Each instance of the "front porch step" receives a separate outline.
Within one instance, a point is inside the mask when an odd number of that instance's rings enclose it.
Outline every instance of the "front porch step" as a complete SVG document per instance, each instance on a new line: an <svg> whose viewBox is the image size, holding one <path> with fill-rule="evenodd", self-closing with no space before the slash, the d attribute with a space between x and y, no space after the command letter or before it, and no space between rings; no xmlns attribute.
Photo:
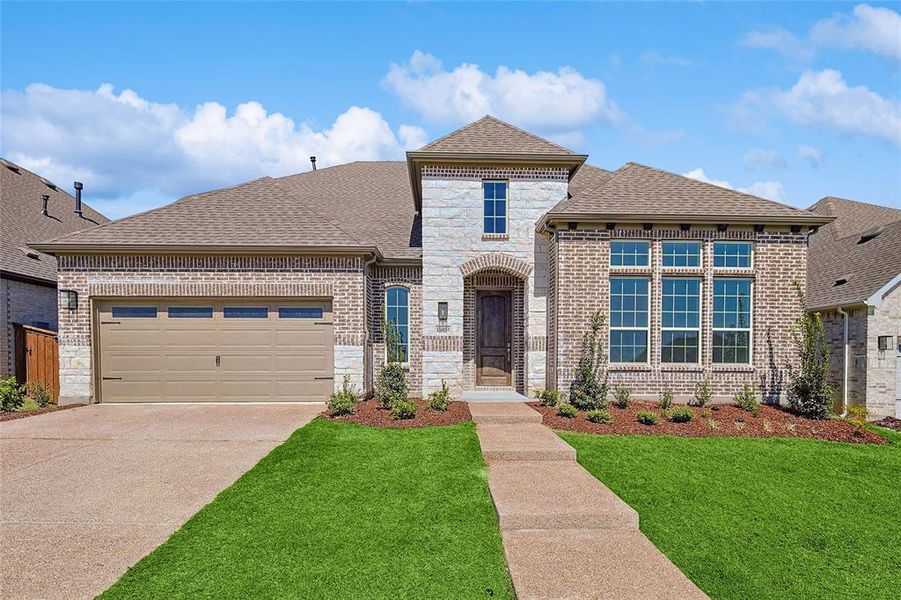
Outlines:
<svg viewBox="0 0 901 600"><path fill-rule="evenodd" d="M524 403L520 402L477 402L468 404L474 423L481 424L542 423L542 415Z"/></svg>
<svg viewBox="0 0 901 600"><path fill-rule="evenodd" d="M538 423L484 423L476 426L484 458L487 462L498 461L575 461L576 454L574 449L563 441L549 429Z"/></svg>
<svg viewBox="0 0 901 600"><path fill-rule="evenodd" d="M461 400L470 403L500 403L519 402L524 403L529 401L529 398L511 389L506 390L488 389L476 389L474 390L466 390L461 395Z"/></svg>
<svg viewBox="0 0 901 600"><path fill-rule="evenodd" d="M488 463L489 486L499 517L501 530L520 529L588 529L639 530L639 514L577 463L571 460L566 462L532 461L493 461Z"/></svg>

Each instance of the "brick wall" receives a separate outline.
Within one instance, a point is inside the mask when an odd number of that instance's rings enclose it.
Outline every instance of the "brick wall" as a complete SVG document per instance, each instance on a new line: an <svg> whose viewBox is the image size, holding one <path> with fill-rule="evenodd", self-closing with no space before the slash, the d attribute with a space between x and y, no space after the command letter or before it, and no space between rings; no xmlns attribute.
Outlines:
<svg viewBox="0 0 901 600"><path fill-rule="evenodd" d="M5 378L13 375L15 368L15 344L13 323L21 323L56 330L58 325L57 310L57 292L55 287L41 285L3 278L0 282L0 323L3 333L3 340L0 346L0 377Z"/></svg>
<svg viewBox="0 0 901 600"><path fill-rule="evenodd" d="M628 386L636 396L656 399L666 388L672 389L678 400L688 400L698 382L709 378L714 395L720 400L729 398L745 383L754 383L759 392L772 401L784 394L785 366L794 356L788 330L800 312L791 281L804 283L806 275L806 235L775 229L758 233L749 228L730 227L725 233L709 227L694 227L687 231L676 228L655 228L648 232L639 226L611 229L586 227L557 231L550 245L550 303L554 314L550 317L548 347L553 356L549 361L548 384L567 391L577 366L583 334L593 313L598 309L609 315L609 278L618 274L639 275L650 278L650 309L649 362L645 364L618 365L610 370L610 384ZM690 275L702 279L701 358L699 364L667 364L660 361L661 280L665 275ZM712 364L712 293L714 276L739 276L753 280L752 361L750 365ZM648 268L610 269L609 243L610 239L634 238L651 240L651 264ZM713 270L712 241L720 239L754 241L754 260L752 269ZM664 270L661 265L662 243L664 239L687 239L703 241L702 267ZM605 353L610 331L605 328L603 338Z"/></svg>
<svg viewBox="0 0 901 600"><path fill-rule="evenodd" d="M370 271L369 289L369 331L371 332L373 377L377 376L379 370L386 362L386 346L383 333L383 326L385 311L386 287L401 286L409 290L409 332L410 354L407 375L407 382L412 396L420 396L422 388L422 352L423 348L422 335L422 267L375 267Z"/></svg>

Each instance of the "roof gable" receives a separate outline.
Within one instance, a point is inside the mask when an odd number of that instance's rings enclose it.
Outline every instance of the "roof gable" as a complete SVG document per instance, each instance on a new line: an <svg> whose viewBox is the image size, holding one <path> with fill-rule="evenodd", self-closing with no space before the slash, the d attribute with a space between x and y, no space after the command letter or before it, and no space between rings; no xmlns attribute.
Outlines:
<svg viewBox="0 0 901 600"><path fill-rule="evenodd" d="M417 152L424 153L457 153L502 154L531 154L569 156L577 156L572 151L489 115L480 119L420 148Z"/></svg>

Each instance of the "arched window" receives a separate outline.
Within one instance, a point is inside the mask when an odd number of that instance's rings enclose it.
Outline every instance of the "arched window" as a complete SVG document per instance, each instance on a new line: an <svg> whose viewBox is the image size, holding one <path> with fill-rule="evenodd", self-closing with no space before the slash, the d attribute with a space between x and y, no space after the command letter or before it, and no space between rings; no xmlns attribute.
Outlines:
<svg viewBox="0 0 901 600"><path fill-rule="evenodd" d="M386 323L388 328L396 334L396 343L386 348L386 352L388 360L405 363L409 361L409 291L403 287L389 287L386 291ZM392 338L386 335L386 343Z"/></svg>

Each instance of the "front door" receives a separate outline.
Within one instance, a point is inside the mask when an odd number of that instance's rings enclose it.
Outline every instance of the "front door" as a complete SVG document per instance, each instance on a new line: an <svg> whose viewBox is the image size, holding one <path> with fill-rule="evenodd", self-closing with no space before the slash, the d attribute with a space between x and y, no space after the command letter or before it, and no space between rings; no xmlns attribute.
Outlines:
<svg viewBox="0 0 901 600"><path fill-rule="evenodd" d="M509 291L477 291L476 301L477 307L477 365L476 384L486 386L512 386L511 367L511 343L512 295Z"/></svg>

